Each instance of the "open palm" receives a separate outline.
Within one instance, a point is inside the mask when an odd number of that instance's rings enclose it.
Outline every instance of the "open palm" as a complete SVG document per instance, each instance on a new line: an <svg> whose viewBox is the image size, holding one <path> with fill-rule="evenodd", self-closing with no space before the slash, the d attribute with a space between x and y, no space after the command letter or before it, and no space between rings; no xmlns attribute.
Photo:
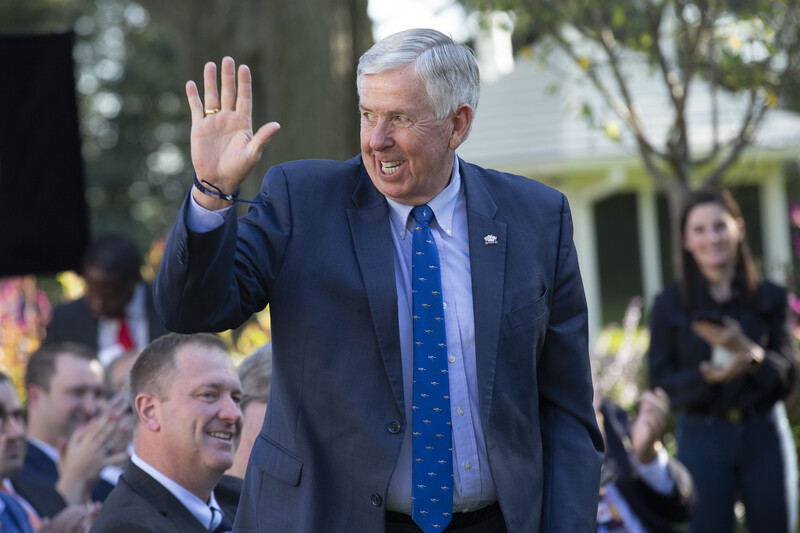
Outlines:
<svg viewBox="0 0 800 533"><path fill-rule="evenodd" d="M186 92L192 115L191 142L192 163L199 179L211 183L227 194L233 193L245 179L258 161L264 148L273 134L280 128L275 121L264 125L254 135L252 125L252 83L249 68L242 64L238 70L238 93L235 64L232 58L226 57L222 60L221 91L217 87L216 64L209 62L204 66L204 92L205 102L201 101L196 84L192 80L186 84Z"/></svg>

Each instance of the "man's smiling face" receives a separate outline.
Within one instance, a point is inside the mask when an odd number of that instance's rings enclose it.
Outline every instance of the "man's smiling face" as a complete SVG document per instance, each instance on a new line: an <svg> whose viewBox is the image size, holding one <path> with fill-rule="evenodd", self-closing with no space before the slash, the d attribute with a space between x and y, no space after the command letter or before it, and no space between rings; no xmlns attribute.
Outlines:
<svg viewBox="0 0 800 533"><path fill-rule="evenodd" d="M453 165L454 151L463 138L457 133L453 114L437 120L434 110L428 101L424 86L410 67L365 76L359 91L361 120L361 149L363 162L374 185L385 196L406 205L423 205L444 189L449 182Z"/></svg>

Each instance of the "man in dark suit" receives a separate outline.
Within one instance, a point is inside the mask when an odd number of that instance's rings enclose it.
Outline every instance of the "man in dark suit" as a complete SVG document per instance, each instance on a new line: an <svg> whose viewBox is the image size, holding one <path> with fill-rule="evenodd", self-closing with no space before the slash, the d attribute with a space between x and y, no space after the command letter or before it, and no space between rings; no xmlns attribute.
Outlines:
<svg viewBox="0 0 800 533"><path fill-rule="evenodd" d="M118 483L104 504L92 529L92 533L135 531L156 533L230 531L234 515L223 517L223 507L216 501L215 486L233 461L241 430L241 387L235 367L223 341L211 334L184 335L170 334L153 341L140 355L131 371L131 395L137 416L134 438L134 453Z"/></svg>
<svg viewBox="0 0 800 533"><path fill-rule="evenodd" d="M94 354L82 345L69 343L42 346L28 358L25 378L28 406L27 444L23 469L13 477L14 482L24 483L25 479L34 479L55 487L69 504L82 504L88 500L103 501L114 485L99 476L104 467L126 459L125 447L130 438L130 428L122 416L125 406L125 399L117 399L106 404L103 400L103 370Z"/></svg>
<svg viewBox="0 0 800 533"><path fill-rule="evenodd" d="M252 133L250 71L242 65L236 73L232 58L223 59L220 93L214 63L205 64L205 103L193 82L186 84L192 115L192 156L197 182L172 229L155 287L157 309L169 329L181 332L233 328L269 303L272 323L273 381L263 429L253 447L236 521L237 531L420 531L442 531L505 532L580 532L594 530L603 442L594 416L587 344L586 306L572 235L572 221L565 196L532 180L488 170L461 161L454 153L469 132L479 93L477 65L470 51L434 30L410 30L377 42L359 61L358 82L361 117L361 156L345 161L298 161L271 168L247 216L238 221L231 200L278 125L272 122ZM449 447L423 481L428 463L416 451L420 436ZM448 394L419 392L413 375L426 370L427 360L445 363L424 386L447 387ZM411 414L421 406L449 418L435 435L427 435L431 420ZM430 348L446 355L419 354L423 334L446 335ZM442 289L412 293L413 286L428 279L441 280ZM423 275L411 275L418 252L431 260ZM415 307L435 312L421 329ZM440 523L426 524L430 502ZM436 497L414 495L429 489L440 491ZM430 409L428 399L450 403Z"/></svg>
<svg viewBox="0 0 800 533"><path fill-rule="evenodd" d="M56 306L53 312L53 318L48 326L45 342L49 344L67 341L83 344L97 353L101 363L105 368L117 356L126 351L143 349L151 340L168 333L155 313L151 285L142 281L140 273L141 255L135 243L128 237L121 235L106 235L94 240L84 255L82 275L86 283L86 295L80 299Z"/></svg>
<svg viewBox="0 0 800 533"><path fill-rule="evenodd" d="M645 391L641 396L636 418L632 423L624 410L609 399L595 395L598 422L604 433L606 449L597 519L597 533L607 533L623 530L632 533L669 533L692 516L698 500L691 475L680 461L669 456L661 443L669 412L669 400L664 390Z"/></svg>
<svg viewBox="0 0 800 533"><path fill-rule="evenodd" d="M87 526L96 515L97 509L82 504L67 507L65 500L52 484L32 478L12 478L22 470L26 455L25 426L25 413L14 385L7 375L0 372L0 410L2 443L0 447L0 493L6 500L13 499L17 506L5 502L12 521L28 523L33 530L58 532L85 531ZM13 531L14 526L7 524L0 516L0 523L3 523L3 531ZM40 525L49 519L50 526L40 529ZM25 530L24 524L19 531ZM74 524L74 529L67 525Z"/></svg>

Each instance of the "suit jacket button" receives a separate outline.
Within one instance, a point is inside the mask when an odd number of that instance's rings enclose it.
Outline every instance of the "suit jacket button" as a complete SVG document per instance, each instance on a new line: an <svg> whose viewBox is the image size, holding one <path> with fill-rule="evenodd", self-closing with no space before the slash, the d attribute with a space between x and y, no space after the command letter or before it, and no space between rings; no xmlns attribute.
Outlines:
<svg viewBox="0 0 800 533"><path fill-rule="evenodd" d="M388 431L392 434L396 434L400 432L401 428L400 422L396 421L392 421L386 426Z"/></svg>
<svg viewBox="0 0 800 533"><path fill-rule="evenodd" d="M375 493L371 495L371 501L372 505L376 507L380 507L382 504L382 498L379 494Z"/></svg>

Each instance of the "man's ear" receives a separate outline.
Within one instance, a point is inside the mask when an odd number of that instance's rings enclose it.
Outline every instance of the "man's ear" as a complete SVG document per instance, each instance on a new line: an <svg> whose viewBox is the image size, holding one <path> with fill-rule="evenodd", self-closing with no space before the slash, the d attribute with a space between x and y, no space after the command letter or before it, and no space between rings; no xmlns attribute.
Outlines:
<svg viewBox="0 0 800 533"><path fill-rule="evenodd" d="M456 150L466 138L469 132L474 114L473 108L469 105L465 103L462 103L455 112L453 116L453 129L450 135L449 144L449 148L452 150Z"/></svg>
<svg viewBox="0 0 800 533"><path fill-rule="evenodd" d="M135 398L134 403L140 422L144 427L151 431L156 432L160 430L161 422L161 403L158 398L151 394L145 393L140 393Z"/></svg>

